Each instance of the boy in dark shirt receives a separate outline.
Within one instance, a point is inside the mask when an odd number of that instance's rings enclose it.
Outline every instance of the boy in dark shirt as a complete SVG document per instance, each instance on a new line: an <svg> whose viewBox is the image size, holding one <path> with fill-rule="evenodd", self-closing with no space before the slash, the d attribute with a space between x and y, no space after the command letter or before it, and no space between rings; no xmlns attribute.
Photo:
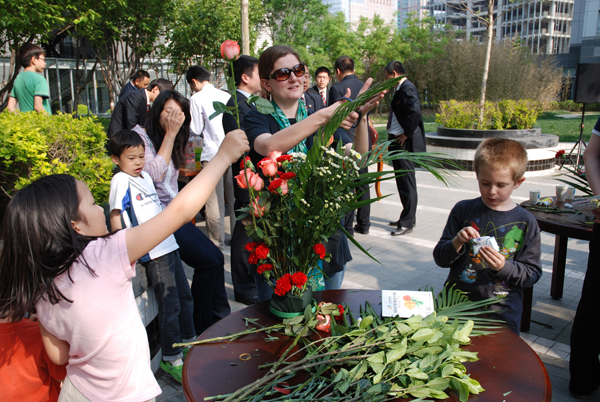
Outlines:
<svg viewBox="0 0 600 402"><path fill-rule="evenodd" d="M523 176L527 165L527 152L521 144L512 140L500 138L491 138L482 142L476 151L474 165L481 197L457 203L451 212L441 238L435 248L433 253L436 264L442 267L450 267L447 283L469 294L470 300L479 300L500 295L507 296L489 309L501 311L495 316L505 321L511 330L519 335L522 310L523 288L532 286L540 279L542 272L540 258L541 253L539 227L534 217L510 198L513 190L518 188L525 180ZM490 246L477 247L472 240L485 236L490 236L496 239L499 251Z"/></svg>

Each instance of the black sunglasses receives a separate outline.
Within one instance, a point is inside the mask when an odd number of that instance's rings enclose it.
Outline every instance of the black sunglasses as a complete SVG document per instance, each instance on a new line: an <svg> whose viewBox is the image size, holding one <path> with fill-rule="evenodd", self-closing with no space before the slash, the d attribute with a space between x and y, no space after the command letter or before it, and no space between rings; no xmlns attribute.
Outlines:
<svg viewBox="0 0 600 402"><path fill-rule="evenodd" d="M274 79L277 81L284 81L288 80L293 72L296 77L302 77L305 73L305 68L303 64L298 64L291 68L292 69L286 68L281 68L274 71L268 78Z"/></svg>

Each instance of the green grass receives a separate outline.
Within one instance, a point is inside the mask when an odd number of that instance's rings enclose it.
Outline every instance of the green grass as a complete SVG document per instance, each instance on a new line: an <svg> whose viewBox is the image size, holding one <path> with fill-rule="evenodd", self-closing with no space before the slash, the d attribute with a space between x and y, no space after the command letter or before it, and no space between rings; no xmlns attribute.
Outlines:
<svg viewBox="0 0 600 402"><path fill-rule="evenodd" d="M550 134L559 136L561 142L575 142L579 139L581 118L566 118L556 117L557 115L564 114L568 114L568 112L560 111L544 112L537 120L536 127L541 127L544 134ZM591 132L598 118L598 114L586 114L584 121L583 139L587 142L590 138Z"/></svg>
<svg viewBox="0 0 600 402"><path fill-rule="evenodd" d="M554 111L542 113L534 126L542 128L542 134L550 134L559 136L559 142L575 142L579 139L581 118L570 118L556 117L559 115L570 114L570 112L564 111ZM584 121L584 128L583 137L584 141L588 142L590 138L591 132L598 118L597 112L593 114L586 114ZM435 114L429 111L425 111L423 115L424 124L426 132L435 132L438 125L435 121ZM379 134L379 142L387 140L387 133L385 127L376 127ZM376 124L385 124L388 117L378 116L371 119Z"/></svg>

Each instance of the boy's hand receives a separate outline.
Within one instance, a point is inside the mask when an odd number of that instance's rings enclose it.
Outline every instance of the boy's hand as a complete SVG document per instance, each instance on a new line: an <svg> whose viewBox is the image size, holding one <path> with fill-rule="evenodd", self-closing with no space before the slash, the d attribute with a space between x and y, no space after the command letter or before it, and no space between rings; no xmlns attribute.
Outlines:
<svg viewBox="0 0 600 402"><path fill-rule="evenodd" d="M236 162L240 157L243 153L250 151L249 142L244 131L238 129L230 132L226 135L219 149L219 153L223 153L224 157L228 158L231 164L232 163Z"/></svg>
<svg viewBox="0 0 600 402"><path fill-rule="evenodd" d="M457 252L459 252L463 245L468 242L472 239L481 237L480 236L479 232L471 226L469 226L462 229L455 237L452 241L453 245Z"/></svg>
<svg viewBox="0 0 600 402"><path fill-rule="evenodd" d="M483 246L480 250L480 254L486 263L487 263L488 267L495 271L500 271L504 267L505 263L505 258L502 254L495 250L491 247L487 246Z"/></svg>

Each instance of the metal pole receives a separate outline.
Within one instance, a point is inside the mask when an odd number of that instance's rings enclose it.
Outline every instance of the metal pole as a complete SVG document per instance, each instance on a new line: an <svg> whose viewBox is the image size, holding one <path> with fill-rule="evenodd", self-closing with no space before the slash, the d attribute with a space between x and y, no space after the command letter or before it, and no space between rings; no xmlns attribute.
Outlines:
<svg viewBox="0 0 600 402"><path fill-rule="evenodd" d="M249 0L241 0L241 20L242 30L241 34L242 38L242 53L246 55L250 55L249 32Z"/></svg>
<svg viewBox="0 0 600 402"><path fill-rule="evenodd" d="M60 70L58 66L58 61L59 60L55 59L55 66L57 77L58 92L59 106L61 112L64 112L62 102L62 97L60 75Z"/></svg>
<svg viewBox="0 0 600 402"><path fill-rule="evenodd" d="M94 89L95 107L96 115L100 114L99 113L98 98L98 90L96 76L96 71L94 71L93 75L94 85Z"/></svg>
<svg viewBox="0 0 600 402"><path fill-rule="evenodd" d="M72 65L69 71L70 73L70 81L71 99L71 112L73 112L73 108L75 103L74 84L73 77L73 72Z"/></svg>

